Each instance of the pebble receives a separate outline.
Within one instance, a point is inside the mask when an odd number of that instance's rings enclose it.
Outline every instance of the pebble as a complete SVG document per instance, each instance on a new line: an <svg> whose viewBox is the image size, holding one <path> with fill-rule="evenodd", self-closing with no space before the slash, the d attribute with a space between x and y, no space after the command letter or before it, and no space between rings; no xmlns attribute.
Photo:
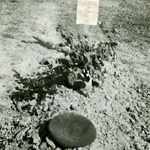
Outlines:
<svg viewBox="0 0 150 150"><path fill-rule="evenodd" d="M60 150L62 149L58 147L54 150Z"/></svg>
<svg viewBox="0 0 150 150"><path fill-rule="evenodd" d="M31 117L29 116L30 117L26 117L19 122L19 124L23 126L27 126L27 124L31 123Z"/></svg>
<svg viewBox="0 0 150 150"><path fill-rule="evenodd" d="M29 102L30 105L35 106L37 104L36 100L33 100Z"/></svg>
<svg viewBox="0 0 150 150"><path fill-rule="evenodd" d="M44 142L40 145L40 149L43 150L47 150L47 146L46 142Z"/></svg>
<svg viewBox="0 0 150 150"><path fill-rule="evenodd" d="M47 137L46 136L46 141L53 150L55 147L56 147L53 141L52 141Z"/></svg>
<svg viewBox="0 0 150 150"><path fill-rule="evenodd" d="M37 145L40 145L41 139L42 138L40 138L38 133L34 133L32 137L33 137L33 143Z"/></svg>
<svg viewBox="0 0 150 150"><path fill-rule="evenodd" d="M146 105L143 101L141 104L142 107L146 107Z"/></svg>

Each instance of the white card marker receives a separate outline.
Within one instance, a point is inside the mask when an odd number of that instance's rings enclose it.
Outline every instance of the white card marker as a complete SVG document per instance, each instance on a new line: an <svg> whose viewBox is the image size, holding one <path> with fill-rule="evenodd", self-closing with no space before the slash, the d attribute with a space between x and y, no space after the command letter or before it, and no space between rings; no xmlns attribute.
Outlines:
<svg viewBox="0 0 150 150"><path fill-rule="evenodd" d="M97 25L98 16L99 0L78 0L77 13L77 18L76 23L79 24L95 25Z"/></svg>

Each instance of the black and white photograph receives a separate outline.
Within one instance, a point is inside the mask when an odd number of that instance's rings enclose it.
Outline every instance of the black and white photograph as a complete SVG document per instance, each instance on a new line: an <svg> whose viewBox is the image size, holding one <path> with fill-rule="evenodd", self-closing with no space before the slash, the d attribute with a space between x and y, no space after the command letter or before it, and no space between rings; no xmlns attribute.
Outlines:
<svg viewBox="0 0 150 150"><path fill-rule="evenodd" d="M0 150L150 150L150 0L0 0Z"/></svg>

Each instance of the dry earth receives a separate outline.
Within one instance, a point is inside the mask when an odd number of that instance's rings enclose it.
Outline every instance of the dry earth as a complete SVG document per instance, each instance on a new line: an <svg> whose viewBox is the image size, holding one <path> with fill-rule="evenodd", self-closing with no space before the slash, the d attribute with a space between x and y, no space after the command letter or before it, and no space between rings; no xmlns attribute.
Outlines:
<svg viewBox="0 0 150 150"><path fill-rule="evenodd" d="M20 109L26 102L22 101L17 104L18 110L16 110L10 97L10 96L18 85L14 76L14 70L18 71L22 77L33 78L35 73L46 71L44 70L48 69L38 63L44 58L52 62L57 58L65 56L56 50L42 46L34 37L38 38L45 42L53 43L53 45L58 44L64 40L61 37L56 31L56 26L59 24L63 25L67 30L71 31L75 36L78 31L82 34L86 34L91 38L102 41L109 41L108 34L106 34L97 26L77 25L75 24L76 16L76 0L69 0L64 2L60 0L42 1L31 0L21 1L17 0L9 2L4 0L0 2L0 49L0 96L0 143L1 149L10 150L25 149L55 149L53 141L45 140L40 131L42 124L49 119L62 112L75 112L89 118L95 126L97 131L97 136L95 141L89 146L80 149L83 150L150 150L150 123L149 119L150 107L150 98L148 94L150 90L150 66L149 68L150 53L148 44L143 42L142 46L139 45L137 41L130 42L125 42L122 40L126 35L123 31L119 30L119 38L115 33L111 33L109 36L118 43L118 47L116 48L117 56L116 61L112 63L105 62L105 67L107 71L105 75L105 81L102 87L96 88L92 91L88 91L90 96L86 97L71 89L61 86L57 88L57 93L52 96L47 93L40 106L36 104L36 95L35 99L28 102L29 103L38 110L37 115L31 115L24 110ZM112 8L112 14L118 13L114 10L119 7L119 2L107 1L102 0L100 3L100 14L102 9L106 10ZM111 20L114 18L109 16L105 20L108 29L112 28ZM25 140L26 133L28 135Z"/></svg>

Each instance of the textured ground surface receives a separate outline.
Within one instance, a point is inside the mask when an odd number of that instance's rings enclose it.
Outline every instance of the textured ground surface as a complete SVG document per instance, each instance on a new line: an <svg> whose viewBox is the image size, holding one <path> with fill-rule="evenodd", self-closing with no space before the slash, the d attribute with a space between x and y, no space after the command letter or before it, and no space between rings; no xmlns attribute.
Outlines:
<svg viewBox="0 0 150 150"><path fill-rule="evenodd" d="M109 31L105 32L97 26L76 25L76 0L70 0L63 2L61 0L53 1L37 1L33 0L21 1L17 0L12 2L6 1L0 1L0 92L0 146L4 149L8 150L13 149L39 149L43 150L56 148L54 143L46 138L48 132L43 129L47 120L62 112L75 112L89 118L95 126L97 131L97 139L89 146L80 149L85 150L150 150L150 123L149 119L150 107L150 97L148 93L150 90L150 50L146 38L135 39L122 26L118 27L119 22L116 16L120 10L121 6L127 4L118 5L122 2L104 1L100 1L100 13L99 17L104 21L104 29ZM21 101L17 103L15 108L9 96L15 91L15 87L18 86L15 80L13 69L19 72L20 76L25 77L29 79L36 78L35 74L44 72L47 68L39 63L43 58L53 62L56 58L63 57L63 54L51 49L38 43L34 37L38 38L45 42L52 42L54 45L60 43L62 39L55 29L58 24L65 26L67 30L72 31L75 35L78 31L82 34L86 34L90 37L102 41L108 41L109 37L119 43L116 49L117 55L116 61L112 63L105 62L105 67L107 71L105 75L105 81L102 87L93 89L95 91L88 91L90 96L85 97L74 91L63 86L58 86L56 93L52 96L46 92L44 99L42 96L42 104L38 105L37 97L40 96L40 92L34 93L34 99L26 101ZM117 27L119 33L112 33L114 23ZM34 108L36 113L30 114ZM140 30L146 31L144 28ZM31 98L29 93L28 97Z"/></svg>

